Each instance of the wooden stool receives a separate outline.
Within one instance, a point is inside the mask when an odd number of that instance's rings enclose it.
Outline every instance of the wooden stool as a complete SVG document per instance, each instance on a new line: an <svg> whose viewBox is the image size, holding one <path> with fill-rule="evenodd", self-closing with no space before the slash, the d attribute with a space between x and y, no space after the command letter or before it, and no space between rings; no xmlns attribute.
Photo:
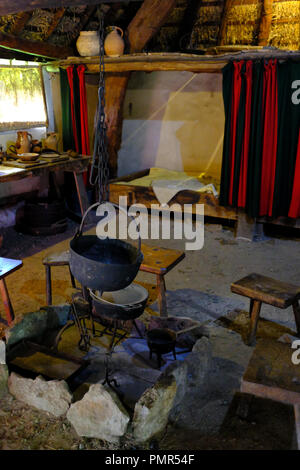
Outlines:
<svg viewBox="0 0 300 470"><path fill-rule="evenodd" d="M52 294L51 271L51 267L60 266L68 266L72 285L73 288L76 288L75 280L70 270L69 263L69 251L63 251L65 252L55 253L51 254L45 258L44 257L43 264L45 265L46 275L46 299L47 305L52 305Z"/></svg>
<svg viewBox="0 0 300 470"><path fill-rule="evenodd" d="M5 277L11 273L21 268L24 263L20 260L16 260L5 258L0 258L0 293L4 304L4 308L6 313L7 321L8 325L10 325L14 319L14 313L5 281Z"/></svg>
<svg viewBox="0 0 300 470"><path fill-rule="evenodd" d="M185 257L185 253L181 251L157 247L152 247L142 244L141 250L142 250L144 257L140 270L146 272L156 275L158 294L158 301L160 313L161 316L166 317L167 315L167 308L164 276L180 262ZM51 287L51 267L58 266L69 265L69 252L64 252L60 253L51 254L42 261L46 268L46 286L47 304L51 305L52 300ZM72 284L75 288L75 283L74 278L70 272Z"/></svg>
<svg viewBox="0 0 300 470"><path fill-rule="evenodd" d="M185 253L181 251L159 247L151 247L148 245L142 244L141 249L144 256L143 262L140 268L140 271L147 272L156 275L158 297L158 301L160 316L164 317L168 316L167 312L166 291L164 276L180 262L185 257Z"/></svg>
<svg viewBox="0 0 300 470"><path fill-rule="evenodd" d="M271 278L260 275L260 274L253 273L231 284L231 291L233 292L250 298L250 325L249 344L252 344L255 339L258 321L262 303L269 304L279 308L284 309L292 305L296 324L297 334L300 335L300 308L299 304L300 294L300 287L290 284L275 280Z"/></svg>
<svg viewBox="0 0 300 470"><path fill-rule="evenodd" d="M243 411L243 417L246 418L250 410L252 395L262 398L274 400L294 407L296 433L298 449L300 449L300 366L292 363L292 354L294 350L288 345L275 340L265 338L258 341L243 377L240 390L247 395L242 396L240 407Z"/></svg>

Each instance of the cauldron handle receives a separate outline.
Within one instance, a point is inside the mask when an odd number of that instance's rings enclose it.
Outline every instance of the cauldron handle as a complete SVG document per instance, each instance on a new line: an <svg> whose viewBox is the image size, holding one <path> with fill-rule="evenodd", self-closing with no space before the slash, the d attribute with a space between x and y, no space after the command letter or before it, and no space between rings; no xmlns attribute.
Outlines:
<svg viewBox="0 0 300 470"><path fill-rule="evenodd" d="M134 217L128 214L123 208L116 204L109 201L105 201L101 202L97 202L88 207L83 216L81 222L79 229L75 235L76 238L82 235L82 232L85 219L88 214L92 209L101 205L104 204L108 203L112 205L120 211L121 210L129 217L135 222L139 236L138 248L140 253L141 253L141 238L139 229Z"/></svg>

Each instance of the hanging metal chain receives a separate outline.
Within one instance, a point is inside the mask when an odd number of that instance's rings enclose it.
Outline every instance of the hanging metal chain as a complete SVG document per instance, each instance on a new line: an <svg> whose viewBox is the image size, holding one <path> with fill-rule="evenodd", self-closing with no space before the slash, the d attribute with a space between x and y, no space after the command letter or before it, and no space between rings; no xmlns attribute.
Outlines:
<svg viewBox="0 0 300 470"><path fill-rule="evenodd" d="M98 97L97 116L95 126L95 135L93 155L90 176L90 184L94 186L98 185L98 192L99 202L108 201L109 197L109 169L108 162L109 158L107 146L107 138L105 116L105 82L104 75L105 71L104 60L104 23L103 14L99 19L100 26L99 29L99 43L100 47L99 58L100 75L99 80Z"/></svg>

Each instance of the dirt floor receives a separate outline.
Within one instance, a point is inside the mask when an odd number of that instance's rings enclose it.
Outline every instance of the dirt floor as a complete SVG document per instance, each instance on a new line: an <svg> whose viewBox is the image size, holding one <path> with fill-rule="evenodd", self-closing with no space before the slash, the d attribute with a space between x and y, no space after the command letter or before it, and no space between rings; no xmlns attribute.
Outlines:
<svg viewBox="0 0 300 470"><path fill-rule="evenodd" d="M245 299L230 292L230 283L252 272L256 272L296 284L300 282L300 238L296 233L292 239L282 234L269 237L262 241L253 243L235 239L233 230L216 224L205 224L205 246L200 252L186 252L186 258L166 276L168 307L169 315L189 316L203 322L218 322L224 328L236 332L244 344L248 325L248 303ZM293 441L293 411L290 407L257 398L247 420L239 419L235 412L238 395L237 386L224 412L225 417L216 434L208 435L193 430L193 438L186 439L186 432L168 426L165 437L157 444L160 449L176 449L180 440L182 449L290 449ZM107 444L98 440L78 438L66 420L50 418L46 413L31 409L8 396L0 402L0 449L108 449ZM45 304L45 275L42 260L47 254L68 249L69 239L73 236L76 226L71 222L68 231L60 235L43 238L18 234L11 228L4 231L4 241L0 256L23 258L24 266L6 279L18 322L24 314L35 311ZM264 319L259 323L258 337L278 338L285 332L294 334L295 327L292 309L281 310L264 305L262 312ZM52 269L53 303L60 304L69 301L73 292L67 267ZM184 250L184 242L179 240L148 241L146 243ZM227 347L225 359L237 363L240 350L231 351ZM155 285L155 278L146 273L139 273L137 280ZM154 291L151 309L158 311ZM132 442L123 442L123 448L133 448ZM4 307L0 304L0 316L4 317Z"/></svg>

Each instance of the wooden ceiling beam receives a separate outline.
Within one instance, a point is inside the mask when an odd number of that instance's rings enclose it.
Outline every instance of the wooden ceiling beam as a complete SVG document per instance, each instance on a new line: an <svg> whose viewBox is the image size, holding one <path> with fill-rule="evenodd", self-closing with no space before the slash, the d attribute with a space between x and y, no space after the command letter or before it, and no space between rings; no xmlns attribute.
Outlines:
<svg viewBox="0 0 300 470"><path fill-rule="evenodd" d="M14 35L15 34L17 35L21 33L27 23L31 17L31 12L23 12L19 17L15 23L13 25L10 30L10 34Z"/></svg>
<svg viewBox="0 0 300 470"><path fill-rule="evenodd" d="M152 37L158 32L160 28L166 21L177 2L177 0L144 0L144 2L127 28L128 38L130 45L130 53L139 52L143 49Z"/></svg>
<svg viewBox="0 0 300 470"><path fill-rule="evenodd" d="M3 16L13 14L20 12L31 11L38 8L59 8L63 5L64 7L75 6L81 6L83 3L87 5L98 5L101 3L116 3L132 1L140 2L144 0L1 0L0 5L0 16Z"/></svg>
<svg viewBox="0 0 300 470"><path fill-rule="evenodd" d="M17 51L32 55L37 56L52 58L65 58L74 55L73 49L68 47L63 47L49 44L45 42L36 42L19 38L15 36L7 34L0 32L0 47Z"/></svg>
<svg viewBox="0 0 300 470"><path fill-rule="evenodd" d="M263 46L267 46L271 29L273 6L273 0L263 0L262 11L259 31L258 38L258 45Z"/></svg>

